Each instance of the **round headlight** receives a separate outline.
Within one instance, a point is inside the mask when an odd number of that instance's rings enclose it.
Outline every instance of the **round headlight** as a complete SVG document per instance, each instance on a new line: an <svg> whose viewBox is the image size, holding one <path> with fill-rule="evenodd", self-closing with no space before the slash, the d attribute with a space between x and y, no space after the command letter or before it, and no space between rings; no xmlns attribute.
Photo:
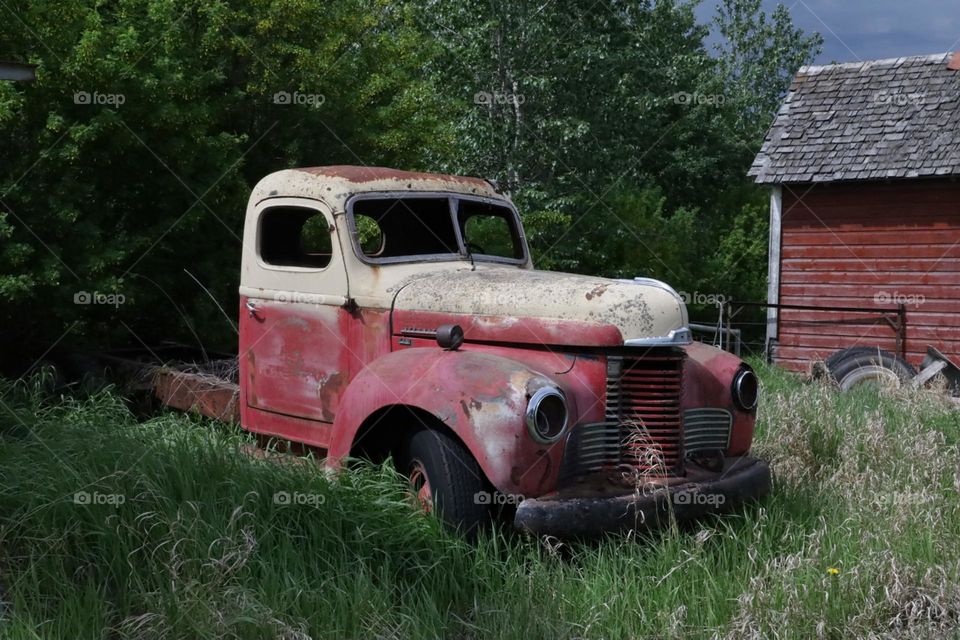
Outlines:
<svg viewBox="0 0 960 640"><path fill-rule="evenodd" d="M534 392L530 399L526 412L526 423L531 437L536 441L543 444L551 444L560 439L566 429L568 418L568 412L565 398L562 392L554 387L543 387Z"/></svg>
<svg viewBox="0 0 960 640"><path fill-rule="evenodd" d="M732 394L735 405L745 411L752 411L756 409L759 398L759 382L757 376L750 367L743 365L734 377L732 385Z"/></svg>

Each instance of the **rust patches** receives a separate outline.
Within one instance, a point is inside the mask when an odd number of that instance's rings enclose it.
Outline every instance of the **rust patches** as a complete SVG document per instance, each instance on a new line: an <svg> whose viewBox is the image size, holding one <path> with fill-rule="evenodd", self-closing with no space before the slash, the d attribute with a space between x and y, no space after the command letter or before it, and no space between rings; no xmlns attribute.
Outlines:
<svg viewBox="0 0 960 640"><path fill-rule="evenodd" d="M510 475L511 481L517 486L523 486L525 480L538 465L542 467L539 474L539 478L536 482L536 486L543 487L548 486L553 473L554 463L549 451L545 449L539 449L534 453L535 458L531 464L527 467L515 466L511 468Z"/></svg>
<svg viewBox="0 0 960 640"><path fill-rule="evenodd" d="M247 405L253 406L257 406L258 400L256 393L256 359L254 350L248 350L245 352L247 359L247 372L248 372L246 389Z"/></svg>
<svg viewBox="0 0 960 640"><path fill-rule="evenodd" d="M586 301L589 301L596 297L599 298L605 293L609 286L609 283L599 284L590 291L585 294Z"/></svg>
<svg viewBox="0 0 960 640"><path fill-rule="evenodd" d="M466 398L460 400L460 405L463 412L469 419L473 411L483 411L483 403L479 400L475 398L468 402Z"/></svg>
<svg viewBox="0 0 960 640"><path fill-rule="evenodd" d="M387 180L392 180L404 183L405 188L412 189L411 181L438 181L471 186L489 190L491 186L486 181L479 178L397 170L389 168L341 165L300 168L295 170L321 177L338 178L357 184Z"/></svg>
<svg viewBox="0 0 960 640"><path fill-rule="evenodd" d="M320 380L318 388L318 396L320 403L320 408L321 414L324 420L332 422L335 416L333 409L337 404L347 383L347 379L345 374L341 372L337 372L331 374Z"/></svg>
<svg viewBox="0 0 960 640"><path fill-rule="evenodd" d="M537 453L539 460L543 462L543 471L538 481L539 487L547 486L548 482L552 475L553 467L552 459L548 451L540 449Z"/></svg>
<svg viewBox="0 0 960 640"><path fill-rule="evenodd" d="M239 386L224 380L211 379L204 375L159 368L153 373L153 394L165 405L185 411L195 411L203 415L219 420L234 422L240 422L239 397Z"/></svg>

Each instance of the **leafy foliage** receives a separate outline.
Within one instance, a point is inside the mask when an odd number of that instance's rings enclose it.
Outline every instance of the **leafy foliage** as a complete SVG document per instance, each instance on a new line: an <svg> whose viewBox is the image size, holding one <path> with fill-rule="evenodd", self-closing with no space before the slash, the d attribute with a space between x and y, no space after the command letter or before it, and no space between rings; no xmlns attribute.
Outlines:
<svg viewBox="0 0 960 640"><path fill-rule="evenodd" d="M424 149L443 146L433 134L440 115L423 96L433 93L419 71L425 51L406 7L379 0L343 0L321 4L291 0L253 0L229 5L188 0L123 0L113 3L70 0L64 2L12 3L10 8L29 28L8 20L1 29L0 50L26 53L38 67L35 85L0 85L0 142L8 163L1 186L0 298L4 323L24 336L53 339L73 321L81 322L74 335L93 332L131 342L184 333L184 322L203 326L205 335L227 345L233 340L218 310L184 271L194 274L229 309L236 308L237 267L247 193L258 177L281 167L377 161L400 166L419 166ZM77 292L122 294L124 307L73 304ZM108 322L118 331L100 331L96 325ZM136 338L115 322L136 328ZM184 306L182 319L171 306ZM20 322L25 312L37 321Z"/></svg>
<svg viewBox="0 0 960 640"><path fill-rule="evenodd" d="M753 240L767 241L762 193L747 183L745 173L793 73L820 48L819 36L806 37L792 25L785 7L766 17L757 0L723 2L714 24L727 43L713 55L704 48L707 26L696 23L692 4L669 0L589 4L570 1L498 3L434 0L420 20L445 48L437 64L441 85L448 87L463 116L455 125L461 151L446 168L451 171L496 176L513 194L523 212L539 266L620 276L652 275L666 279L679 288L713 291L755 299L762 296L766 259Z"/></svg>
<svg viewBox="0 0 960 640"><path fill-rule="evenodd" d="M51 344L66 330L102 345L109 341L130 343L197 334L212 346L229 348L235 337L199 281L229 314L236 306L237 266L247 192L259 177L283 167L346 163L445 171L493 177L512 193L522 213L538 267L621 276L654 275L676 286L760 298L764 287L765 197L744 175L791 75L819 48L819 39L799 33L782 7L767 18L756 1L724 0L714 25L727 43L714 53L704 47L708 26L696 22L692 4L673 0L605 3L450 0L395 3L384 0L244 0L227 4L185 0L76 0L7 2L8 19L0 27L0 55L38 64L36 84L0 83L0 137L6 168L0 181L0 316L11 344ZM80 292L110 295L124 304L74 304Z"/></svg>

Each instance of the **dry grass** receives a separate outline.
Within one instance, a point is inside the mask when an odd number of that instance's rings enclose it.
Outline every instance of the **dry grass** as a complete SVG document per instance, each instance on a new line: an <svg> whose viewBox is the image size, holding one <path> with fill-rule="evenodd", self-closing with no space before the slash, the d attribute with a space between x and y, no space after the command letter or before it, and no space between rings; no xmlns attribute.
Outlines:
<svg viewBox="0 0 960 640"><path fill-rule="evenodd" d="M910 389L864 389L841 395L828 382L795 384L780 372L767 372L767 393L764 402L764 423L755 448L757 454L770 459L775 469L778 493L794 494L816 502L821 512L798 550L761 558L748 587L739 597L737 614L729 627L728 637L793 637L797 628L808 627L813 613L817 637L837 635L826 619L835 608L845 612L850 635L897 637L955 637L960 623L960 500L960 453L957 443L960 432L960 415L948 397L937 391Z"/></svg>

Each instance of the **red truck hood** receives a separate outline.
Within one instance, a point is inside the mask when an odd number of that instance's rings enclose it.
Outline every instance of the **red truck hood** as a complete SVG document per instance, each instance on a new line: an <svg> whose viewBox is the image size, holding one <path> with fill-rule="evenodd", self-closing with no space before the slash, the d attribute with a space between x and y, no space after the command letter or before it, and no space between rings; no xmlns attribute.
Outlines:
<svg viewBox="0 0 960 640"><path fill-rule="evenodd" d="M417 323L438 322L440 313L449 316L451 321L464 325L468 339L481 328L484 335L481 339L496 339L497 328L505 332L519 324L556 328L553 344L585 344L584 340L569 336L563 339L562 330L580 326L587 328L614 330L617 342L666 337L687 324L687 311L682 299L668 286L655 280L641 279L630 281L508 267L483 267L472 270L445 271L417 277L401 286L394 299L394 330L400 333L405 327L429 330L436 326L417 327ZM541 331L533 330L528 341L545 341ZM513 330L510 342L521 338L526 332Z"/></svg>

